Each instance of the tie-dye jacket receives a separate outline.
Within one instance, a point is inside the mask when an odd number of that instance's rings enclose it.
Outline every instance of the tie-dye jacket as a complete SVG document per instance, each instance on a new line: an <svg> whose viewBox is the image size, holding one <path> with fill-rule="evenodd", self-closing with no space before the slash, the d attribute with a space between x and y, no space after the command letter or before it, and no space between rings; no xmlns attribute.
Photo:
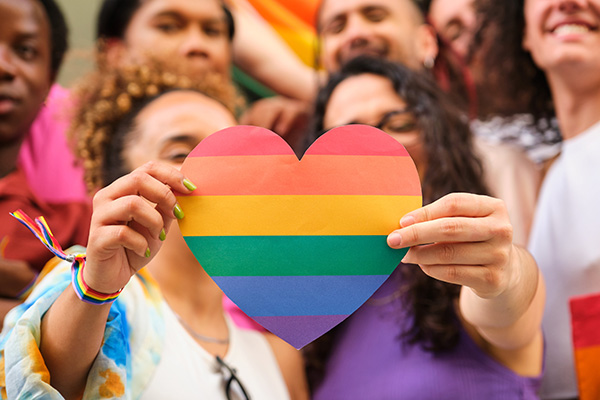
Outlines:
<svg viewBox="0 0 600 400"><path fill-rule="evenodd" d="M106 327L102 347L90 370L83 399L135 399L140 397L159 361L164 339L164 325L160 306L162 298L156 282L146 273L142 271L131 280L111 308ZM0 340L0 399L60 399L64 398L49 384L50 377L39 349L41 318L71 281L70 264L54 258L45 268L51 272L43 271L39 282L25 302L11 311L6 318ZM81 253L85 249L73 248L69 252Z"/></svg>

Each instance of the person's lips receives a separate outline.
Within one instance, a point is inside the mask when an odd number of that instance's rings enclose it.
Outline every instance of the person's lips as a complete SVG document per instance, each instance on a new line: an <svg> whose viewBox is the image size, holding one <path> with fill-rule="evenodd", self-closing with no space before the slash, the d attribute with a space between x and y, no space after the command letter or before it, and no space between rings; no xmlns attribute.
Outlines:
<svg viewBox="0 0 600 400"><path fill-rule="evenodd" d="M12 96L4 94L0 94L0 115L8 114L9 113L13 111L17 106L19 102L20 101L16 98Z"/></svg>

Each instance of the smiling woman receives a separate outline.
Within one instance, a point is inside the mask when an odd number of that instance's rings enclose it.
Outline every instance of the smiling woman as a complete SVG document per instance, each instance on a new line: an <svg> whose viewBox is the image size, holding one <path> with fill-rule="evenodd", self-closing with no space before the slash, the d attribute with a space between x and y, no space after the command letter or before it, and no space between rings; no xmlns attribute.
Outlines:
<svg viewBox="0 0 600 400"><path fill-rule="evenodd" d="M512 244L512 227L505 207L500 200L468 193L485 193L481 165L473 152L470 129L453 104L428 77L401 65L370 58L355 58L330 77L317 99L315 132L349 123L377 125L403 145L414 160L422 182L424 207L405 215L399 222L399 228L388 235L387 242L392 249L411 247L400 265L366 303L333 330L313 343L308 353L309 377L313 386L315 399L383 399L394 398L429 399L535 399L541 375L543 347L540 325L544 295L543 283L533 260L526 251ZM495 258L501 254L519 254L518 259L506 262ZM513 272L519 276L518 283L502 284Z"/></svg>
<svg viewBox="0 0 600 400"><path fill-rule="evenodd" d="M496 75L510 98L524 97L532 111L545 115L556 113L564 142L561 153L548 172L540 193L529 246L547 280L549 295L543 322L547 344L547 361L541 396L548 399L581 398L598 398L597 394L579 392L589 381L597 389L598 367L585 368L585 361L579 361L573 347L575 332L571 332L569 302L573 297L597 293L600 286L600 249L597 242L600 235L599 214L597 204L600 193L600 182L598 150L600 146L600 35L600 0L521 0L510 2L491 1L486 3L484 14L487 26L492 26L492 40L496 43L485 56L490 77ZM597 317L588 311L587 323ZM501 66L495 63L500 60L509 60Z"/></svg>

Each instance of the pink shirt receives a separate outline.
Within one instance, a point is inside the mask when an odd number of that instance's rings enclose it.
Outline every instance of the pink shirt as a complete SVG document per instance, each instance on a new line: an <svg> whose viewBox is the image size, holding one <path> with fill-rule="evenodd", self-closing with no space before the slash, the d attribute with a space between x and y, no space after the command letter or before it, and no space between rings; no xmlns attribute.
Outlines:
<svg viewBox="0 0 600 400"><path fill-rule="evenodd" d="M69 147L66 136L69 125L69 112L73 105L69 91L56 83L51 89L45 104L40 111L21 147L18 162L21 169L25 172L29 185L35 192L38 197L48 202L60 202L79 201L88 199L83 177L83 170L81 165L77 165L73 153Z"/></svg>

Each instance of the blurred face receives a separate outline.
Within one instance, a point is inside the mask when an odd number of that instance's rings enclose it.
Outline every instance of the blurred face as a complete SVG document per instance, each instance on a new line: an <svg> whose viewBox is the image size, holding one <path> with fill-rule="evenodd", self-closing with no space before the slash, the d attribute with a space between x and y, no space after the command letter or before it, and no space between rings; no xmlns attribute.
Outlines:
<svg viewBox="0 0 600 400"><path fill-rule="evenodd" d="M437 56L437 46L431 26L425 24L419 10L412 0L323 0L320 11L319 20L321 47L321 58L326 72L335 72L347 61L360 55L369 55L405 64L412 68L420 69L426 59Z"/></svg>
<svg viewBox="0 0 600 400"><path fill-rule="evenodd" d="M145 107L138 115L136 119L136 130L125 147L123 155L128 167L132 170L150 161L162 161L179 168L186 157L196 145L211 134L224 128L237 125L233 115L220 103L199 93L191 91L174 91L161 96Z"/></svg>
<svg viewBox="0 0 600 400"><path fill-rule="evenodd" d="M215 0L194 1L190 0L147 0L135 13L126 30L124 41L117 46L119 53L119 62L141 64L150 58L156 60L169 63L175 63L186 71L191 73L209 70L228 76L231 63L231 45L228 35L228 27L223 10L219 1Z"/></svg>
<svg viewBox="0 0 600 400"><path fill-rule="evenodd" d="M586 65L597 74L600 64L600 0L526 0L524 8L526 23L523 45L525 49L529 51L537 65L546 72L559 71L564 67Z"/></svg>
<svg viewBox="0 0 600 400"><path fill-rule="evenodd" d="M445 39L459 55L465 57L469 50L471 44L476 23L476 18L474 8L474 0L432 0L429 12L429 19L434 27L441 37Z"/></svg>
<svg viewBox="0 0 600 400"><path fill-rule="evenodd" d="M406 111L406 103L397 94L389 80L381 76L372 74L362 74L347 78L336 87L329 100L324 118L324 128L328 130L338 126L355 123L370 125L381 129L405 146L415 163L419 172L423 172L424 160L421 139L415 116L411 113Z"/></svg>
<svg viewBox="0 0 600 400"><path fill-rule="evenodd" d="M49 23L42 7L37 1L29 0L0 0L0 143L7 143L18 139L26 133L38 112L51 86L50 28Z"/></svg>

